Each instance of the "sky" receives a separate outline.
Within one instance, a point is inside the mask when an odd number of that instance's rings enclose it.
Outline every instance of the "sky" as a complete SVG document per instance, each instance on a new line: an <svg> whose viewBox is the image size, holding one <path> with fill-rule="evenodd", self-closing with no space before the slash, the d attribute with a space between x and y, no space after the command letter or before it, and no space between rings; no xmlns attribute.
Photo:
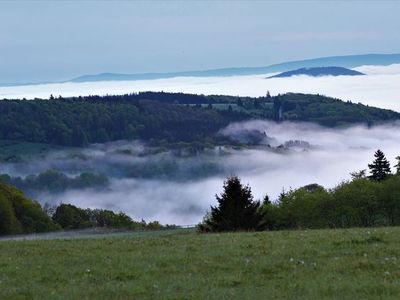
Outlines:
<svg viewBox="0 0 400 300"><path fill-rule="evenodd" d="M29 1L2 1L0 3L0 84L67 80L85 74L93 74L105 72L131 73L200 70L226 67L261 66L292 60L337 55L376 53L400 53L400 20L398 16L400 1L159 1Z"/></svg>

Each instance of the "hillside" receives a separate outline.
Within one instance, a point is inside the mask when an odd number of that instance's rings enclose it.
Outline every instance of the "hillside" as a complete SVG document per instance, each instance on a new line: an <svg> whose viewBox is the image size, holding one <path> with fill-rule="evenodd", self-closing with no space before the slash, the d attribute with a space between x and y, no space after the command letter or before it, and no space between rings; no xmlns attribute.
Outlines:
<svg viewBox="0 0 400 300"><path fill-rule="evenodd" d="M125 139L139 139L167 145L173 143L200 143L223 144L231 142L217 133L231 122L255 119L261 119L281 121L287 120L312 122L327 126L338 126L359 123L370 125L400 119L400 114L396 112L343 101L319 95L291 94L253 98L248 97L216 96L209 96L174 93L157 93L148 92L119 96L96 96L69 98L60 98L48 100L8 100L0 101L0 140L11 140L67 146L81 146L91 143L101 143Z"/></svg>
<svg viewBox="0 0 400 300"><path fill-rule="evenodd" d="M111 298L120 299L251 299L397 299L400 292L398 262L400 239L400 227L370 229L285 231L250 233L200 234L176 231L125 234L99 238L25 241L0 241L0 263L2 267L0 299L44 299L48 298L67 299Z"/></svg>
<svg viewBox="0 0 400 300"><path fill-rule="evenodd" d="M0 235L7 234L28 233L49 231L58 229L58 226L54 223L51 220L42 210L41 206L37 203L25 197L22 192L21 192L15 188L6 185L0 181Z"/></svg>
<svg viewBox="0 0 400 300"><path fill-rule="evenodd" d="M352 76L365 75L363 73L342 67L336 67L332 66L334 67L322 67L306 68L302 68L285 72L280 73L276 75L268 77L269 78L282 78L301 75L305 75L313 77L328 76Z"/></svg>

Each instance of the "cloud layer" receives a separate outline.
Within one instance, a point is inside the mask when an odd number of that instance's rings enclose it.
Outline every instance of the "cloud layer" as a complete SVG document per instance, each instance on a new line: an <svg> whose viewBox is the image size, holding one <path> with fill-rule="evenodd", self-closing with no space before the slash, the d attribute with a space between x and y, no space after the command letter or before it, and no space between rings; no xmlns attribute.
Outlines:
<svg viewBox="0 0 400 300"><path fill-rule="evenodd" d="M116 145L88 149L83 153L90 159L85 162L72 162L68 165L56 158L59 153L53 153L39 165L35 164L25 166L25 172L39 172L49 167L64 170L73 174L79 172L81 168L97 168L108 173L111 177L109 190L102 192L90 189L82 191L68 191L57 196L44 194L39 198L43 202L61 202L72 203L82 207L103 208L125 211L135 219L158 220L164 223L191 224L199 222L209 206L215 204L215 193L221 192L223 179L230 174L237 174L242 178L244 183L250 183L256 198L261 199L267 192L274 200L283 189L295 188L314 182L331 188L343 180L349 179L350 172L366 168L368 163L372 161L374 151L379 148L384 151L393 164L395 157L399 155L400 125L395 123L371 128L356 126L344 129L329 129L306 123L285 123L279 124L262 121L253 121L244 123L232 124L224 130L224 134L234 134L243 129L261 131L274 139L275 146L290 140L304 140L314 147L307 149L276 150L265 147L236 151L228 148L228 154L204 154L192 160L173 158L174 162L186 168L179 168L180 180L173 179L127 177L118 175L121 165L136 165L142 163L164 161L168 158L158 156L128 157L114 152L120 146ZM342 99L400 111L400 65L385 66L364 66L356 69L369 75L367 76L346 76L313 78L305 76L286 78L265 79L269 74L248 76L185 78L124 82L71 83L13 87L0 87L0 98L47 98L51 94L55 95L70 96L97 94L119 94L143 91L160 91L251 96L263 96L268 89L272 94L291 92L318 93ZM196 178L191 177L187 166L200 166L211 162L216 165L216 173ZM137 143L129 145L132 153L142 151L142 145ZM5 170L23 175L22 171L14 166L3 166ZM181 180L187 174L186 180Z"/></svg>
<svg viewBox="0 0 400 300"><path fill-rule="evenodd" d="M191 179L186 170L178 170L185 179L159 178L132 178L112 176L109 189L99 191L94 189L69 191L56 196L45 194L38 197L42 202L59 202L72 203L81 207L102 208L124 211L136 219L159 220L164 223L187 224L194 224L200 221L208 208L216 203L214 195L221 192L223 180L231 174L238 174L244 182L250 184L256 199L262 199L266 193L274 200L283 189L295 188L312 183L319 183L328 188L332 188L343 180L351 179L349 173L367 168L367 164L372 161L374 152L379 149L385 152L393 167L396 156L400 155L398 144L400 137L400 124L396 123L369 128L362 126L355 126L344 129L330 129L306 123L284 123L280 124L262 121L232 124L224 130L225 134L232 134L243 129L258 130L273 138L277 146L291 140L303 140L314 146L309 149L276 149L265 146L244 150L225 149L222 155L215 152L213 161L217 164L219 171L205 176ZM194 160L198 165L210 163L210 152L196 157L191 161L175 158L178 164L191 164ZM98 152L99 158L106 153L109 161L119 160L125 164L136 164L135 158L112 156L110 152ZM162 162L162 158L150 156L146 158L154 162L158 159Z"/></svg>
<svg viewBox="0 0 400 300"><path fill-rule="evenodd" d="M46 84L27 86L0 87L0 98L48 98L50 94L66 96L118 94L122 94L143 91L155 91L178 92L205 94L219 94L249 96L264 96L268 90L273 94L290 92L317 93L342 99L374 106L400 111L400 63L389 66L363 66L356 69L369 75L367 76L333 76L320 77L296 76L288 78L278 78L264 79L272 74L224 77L185 77L166 79L134 81L119 81L76 83Z"/></svg>

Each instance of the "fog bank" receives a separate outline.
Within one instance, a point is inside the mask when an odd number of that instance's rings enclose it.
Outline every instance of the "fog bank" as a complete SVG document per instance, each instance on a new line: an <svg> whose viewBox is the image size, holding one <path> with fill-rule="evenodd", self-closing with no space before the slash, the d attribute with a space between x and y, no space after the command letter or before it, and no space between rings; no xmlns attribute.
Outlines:
<svg viewBox="0 0 400 300"><path fill-rule="evenodd" d="M394 158L400 154L399 142L400 138L400 123L395 123L369 128L362 126L356 126L340 129L330 129L311 124L286 122L279 124L263 121L253 121L249 122L232 124L222 132L229 135L244 129L264 131L267 137L273 138L277 146L291 140L300 140L308 142L311 147L307 148L298 147L292 148L271 148L264 146L241 150L225 149L223 155L215 153L213 162L217 165L218 172L198 178L190 178L190 173L181 173L185 180L179 180L164 178L130 178L112 177L110 185L106 191L97 191L92 189L68 191L56 196L43 194L40 198L42 202L59 202L72 203L79 206L94 208L98 207L125 211L135 219L158 220L164 223L193 224L199 222L210 205L217 204L214 195L221 192L224 178L232 174L240 175L244 183L250 183L256 199L262 199L266 193L274 200L283 189L297 188L311 183L318 183L330 189L342 181L350 179L349 173L367 168L367 164L371 162L375 151L381 149L394 166ZM200 165L210 161L210 154L202 154L185 161L178 157L174 158L178 163L184 161L186 165L196 162ZM177 172L187 172L179 169Z"/></svg>
<svg viewBox="0 0 400 300"><path fill-rule="evenodd" d="M288 78L265 78L275 74L222 77L182 77L166 79L131 81L117 81L74 83L46 84L26 86L0 87L0 99L7 98L27 99L40 98L47 98L52 94L56 96L61 95L65 97L73 96L121 94L144 91L154 91L177 92L204 94L216 94L250 96L264 96L268 90L272 95L289 92L310 93L316 93L373 106L400 111L400 63L388 66L362 66L355 69L368 75L366 76L327 76L321 77L295 76Z"/></svg>

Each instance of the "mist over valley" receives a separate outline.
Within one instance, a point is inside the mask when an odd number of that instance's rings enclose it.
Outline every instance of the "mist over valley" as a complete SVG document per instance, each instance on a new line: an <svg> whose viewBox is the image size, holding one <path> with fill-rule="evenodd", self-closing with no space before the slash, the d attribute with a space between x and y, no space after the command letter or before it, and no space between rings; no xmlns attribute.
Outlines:
<svg viewBox="0 0 400 300"><path fill-rule="evenodd" d="M137 0L65 1L0 1L0 299L398 299L400 294L400 19L400 1L309 1L242 1L151 1Z"/></svg>
<svg viewBox="0 0 400 300"><path fill-rule="evenodd" d="M381 149L394 164L394 159L398 154L398 141L400 137L400 126L398 122L375 126L355 125L342 128L329 128L309 123L284 122L280 123L261 120L233 123L221 130L220 134L242 140L242 146L218 146L195 151L189 148L171 150L148 146L145 142L135 141L120 141L101 144L95 144L82 148L49 149L28 156L22 155L14 162L2 161L0 173L7 174L13 178L32 179L32 175L39 175L37 179L40 185L36 185L14 180L17 185L43 204L71 203L80 207L103 208L126 212L135 219L158 220L163 223L186 224L197 224L211 205L215 205L214 194L220 191L222 181L229 175L238 174L245 183L251 183L255 199L263 199L266 193L274 201L283 190L293 189L312 183L317 183L329 188L350 179L350 172L365 169L376 149ZM61 173L69 178L76 178L85 173L93 174L81 180L87 184L71 184L59 185L65 181L59 178ZM45 174L50 170L57 170L52 174Z"/></svg>

